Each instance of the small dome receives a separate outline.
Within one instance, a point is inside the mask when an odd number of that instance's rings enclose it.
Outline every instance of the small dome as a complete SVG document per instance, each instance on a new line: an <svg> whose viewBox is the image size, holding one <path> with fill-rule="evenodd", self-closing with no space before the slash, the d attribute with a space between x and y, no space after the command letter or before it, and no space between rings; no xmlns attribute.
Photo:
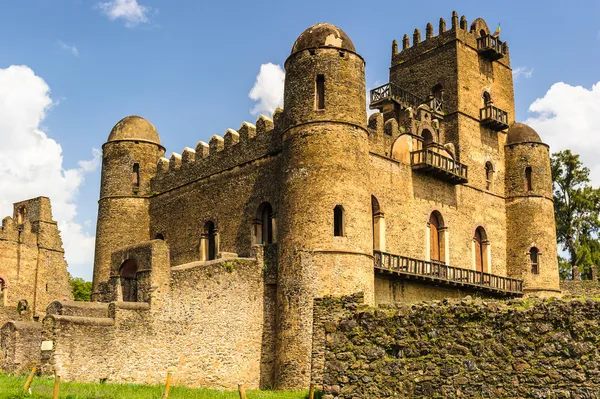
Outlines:
<svg viewBox="0 0 600 399"><path fill-rule="evenodd" d="M320 23L310 27L303 32L294 43L291 53L296 53L296 52L312 48L327 47L332 47L347 50L354 52L356 51L352 42L346 33L339 28L331 24L325 23Z"/></svg>
<svg viewBox="0 0 600 399"><path fill-rule="evenodd" d="M507 134L507 145L513 144L534 142L538 143L542 143L541 138L535 130L529 126L522 123L515 122L509 127Z"/></svg>
<svg viewBox="0 0 600 399"><path fill-rule="evenodd" d="M111 131L107 141L132 140L141 140L150 142L160 144L160 138L158 133L154 126L144 118L137 116L127 116L118 122Z"/></svg>

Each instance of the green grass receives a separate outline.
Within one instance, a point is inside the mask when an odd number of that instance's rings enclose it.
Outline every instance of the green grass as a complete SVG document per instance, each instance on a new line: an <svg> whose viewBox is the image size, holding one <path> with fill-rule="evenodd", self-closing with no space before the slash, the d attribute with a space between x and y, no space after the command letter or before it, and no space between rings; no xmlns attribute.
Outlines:
<svg viewBox="0 0 600 399"><path fill-rule="evenodd" d="M160 399L164 390L164 386L156 386L125 384L111 384L64 382L60 385L60 399ZM0 399L13 399L28 398L45 399L52 398L54 379L35 377L31 387L32 395L22 393L26 378L6 375L0 375ZM171 388L169 399L239 399L238 391L229 391L202 389L194 389L175 386ZM259 391L246 391L248 399L304 399L308 396L307 392Z"/></svg>

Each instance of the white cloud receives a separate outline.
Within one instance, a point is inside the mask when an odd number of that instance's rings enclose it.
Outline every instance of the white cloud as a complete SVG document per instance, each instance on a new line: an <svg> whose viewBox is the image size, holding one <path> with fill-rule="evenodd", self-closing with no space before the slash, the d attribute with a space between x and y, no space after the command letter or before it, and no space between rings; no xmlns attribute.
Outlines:
<svg viewBox="0 0 600 399"><path fill-rule="evenodd" d="M64 51L70 52L73 56L78 57L79 53L77 48L76 46L67 44L59 40L58 42L57 42L60 48Z"/></svg>
<svg viewBox="0 0 600 399"><path fill-rule="evenodd" d="M42 130L41 124L49 110L56 105L50 97L50 89L46 82L28 67L14 65L0 71L0 158L0 217L12 215L12 203L39 196L47 196L51 199L54 219L58 222L64 244L66 258L72 272L77 275L89 275L93 261L94 245L94 237L84 232L81 225L76 222L77 209L75 202L79 188L83 181L85 173L95 170L98 166L100 158L100 150L94 150L92 159L79 162L79 168L64 169L62 150L60 145Z"/></svg>
<svg viewBox="0 0 600 399"><path fill-rule="evenodd" d="M254 115L261 113L267 113L271 114L278 106L282 107L283 103L284 83L285 73L281 66L271 63L261 65L259 73L257 76L256 81L248 96L253 100L257 102L250 112Z"/></svg>
<svg viewBox="0 0 600 399"><path fill-rule="evenodd" d="M137 0L110 0L112 1L98 3L96 7L102 11L111 21L118 19L124 19L126 27L131 28L141 24L150 22L148 15L151 11L150 7L145 6L138 4Z"/></svg>
<svg viewBox="0 0 600 399"><path fill-rule="evenodd" d="M533 68L521 67L517 67L512 71L514 82L520 81L519 80L521 76L527 79L531 78L533 74Z"/></svg>
<svg viewBox="0 0 600 399"><path fill-rule="evenodd" d="M542 98L538 98L530 105L529 111L538 114L529 118L525 123L531 125L540 135L543 141L550 145L552 153L569 148L575 153L580 154L582 162L591 169L591 176L594 186L600 186L600 137L600 81L588 89L581 86L572 86L563 82L559 82L554 84Z"/></svg>

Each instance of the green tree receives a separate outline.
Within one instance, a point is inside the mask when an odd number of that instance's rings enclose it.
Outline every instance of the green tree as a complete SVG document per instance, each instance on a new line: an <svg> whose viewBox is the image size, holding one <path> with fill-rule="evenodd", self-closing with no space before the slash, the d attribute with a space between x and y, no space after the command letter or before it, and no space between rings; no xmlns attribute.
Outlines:
<svg viewBox="0 0 600 399"><path fill-rule="evenodd" d="M84 280L83 278L77 277L75 278L70 275L69 279L72 289L73 296L76 301L90 301L91 299L92 287L92 283Z"/></svg>
<svg viewBox="0 0 600 399"><path fill-rule="evenodd" d="M561 247L568 255L567 259L559 257L559 265L561 278L572 276L573 271L577 266L584 276L591 275L591 265L597 265L600 260L600 244L597 239L600 228L600 190L591 186L589 176L589 169L583 165L577 154L573 154L570 150L566 150L552 154L551 165L554 193L555 214L557 230L557 240Z"/></svg>

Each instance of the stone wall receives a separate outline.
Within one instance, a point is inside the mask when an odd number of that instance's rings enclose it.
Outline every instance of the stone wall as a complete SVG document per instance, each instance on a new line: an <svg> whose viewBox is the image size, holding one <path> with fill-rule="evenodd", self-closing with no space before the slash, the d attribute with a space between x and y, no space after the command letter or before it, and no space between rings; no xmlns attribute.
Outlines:
<svg viewBox="0 0 600 399"><path fill-rule="evenodd" d="M529 397L539 398L598 397L600 382L600 302L596 299L560 300L524 299L505 301L487 301L466 299L455 301L435 301L406 306L374 309L362 306L360 297L319 299L315 304L313 363L313 381L324 386L324 399L370 397L483 397L506 398Z"/></svg>
<svg viewBox="0 0 600 399"><path fill-rule="evenodd" d="M263 339L274 336L274 310L275 286L264 284L263 264L255 259L237 259L219 260L181 265L170 269L169 287L153 291L151 302L115 302L91 305L86 308L69 303L53 303L49 308L48 315L43 322L44 327L43 340L53 341L53 350L42 354L45 372L50 373L56 370L65 380L125 382L155 384L163 382L169 367L177 367L174 384L220 388L235 388L239 382L250 388L273 385L273 339Z"/></svg>
<svg viewBox="0 0 600 399"><path fill-rule="evenodd" d="M570 296L600 297L600 280L560 280L560 289L563 295Z"/></svg>

